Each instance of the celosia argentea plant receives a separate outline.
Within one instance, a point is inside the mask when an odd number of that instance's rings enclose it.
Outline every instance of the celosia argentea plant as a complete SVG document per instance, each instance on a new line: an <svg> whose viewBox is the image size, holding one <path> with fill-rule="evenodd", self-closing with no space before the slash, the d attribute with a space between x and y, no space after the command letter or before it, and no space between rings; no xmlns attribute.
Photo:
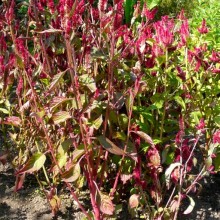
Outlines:
<svg viewBox="0 0 220 220"><path fill-rule="evenodd" d="M18 4L13 0L2 2L0 22L0 83L2 100L0 109L2 130L7 131L17 149L13 162L16 178L15 191L22 189L25 176L31 174L35 176L51 207L55 216L62 202L57 187L67 189L84 214L86 219L117 219L121 203L129 211L128 218L158 219L177 219L178 215L191 213L195 204L193 198L200 189L199 182L204 176L219 170L220 159L219 146L220 140L219 121L220 117L219 98L220 88L219 79L220 53L207 45L206 35L209 30L204 20L197 30L190 31L188 21L183 12L175 20L165 16L158 21L153 21L157 9L149 10L146 5L136 4L131 22L125 25L123 0L101 1L68 0L52 1L38 0L22 1ZM88 211L79 200L80 190L89 190L91 206ZM190 205L186 210L179 209L185 199ZM4 154L0 159L5 162Z"/></svg>

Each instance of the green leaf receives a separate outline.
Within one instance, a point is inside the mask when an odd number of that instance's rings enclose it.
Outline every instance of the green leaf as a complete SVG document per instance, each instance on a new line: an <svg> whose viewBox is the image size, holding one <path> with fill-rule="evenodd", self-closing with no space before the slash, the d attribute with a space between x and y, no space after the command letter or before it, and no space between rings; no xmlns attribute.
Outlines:
<svg viewBox="0 0 220 220"><path fill-rule="evenodd" d="M214 120L215 124L219 127L220 127L220 115L216 116L215 115Z"/></svg>
<svg viewBox="0 0 220 220"><path fill-rule="evenodd" d="M54 176L56 176L59 172L60 171L59 168L61 169L66 164L67 160L67 153L63 154L58 154L56 158L59 166L58 168L57 164L54 166L52 170L53 170Z"/></svg>
<svg viewBox="0 0 220 220"><path fill-rule="evenodd" d="M163 107L165 96L164 94L159 94L157 93L151 97L151 101L152 100L154 107L155 105L157 109L161 109Z"/></svg>
<svg viewBox="0 0 220 220"><path fill-rule="evenodd" d="M122 149L118 147L112 142L107 138L103 136L100 136L97 138L102 146L108 151L113 154L118 155L124 155L125 153Z"/></svg>
<svg viewBox="0 0 220 220"><path fill-rule="evenodd" d="M49 87L49 91L48 92L54 89L63 77L65 73L66 73L68 69L64 71L59 73L54 76L52 81Z"/></svg>
<svg viewBox="0 0 220 220"><path fill-rule="evenodd" d="M88 74L84 74L80 76L79 77L79 81L81 84L82 85L88 88L91 92L95 92L96 90L96 84L93 78Z"/></svg>
<svg viewBox="0 0 220 220"><path fill-rule="evenodd" d="M9 111L7 109L1 108L0 108L0 112L4 113L5 114L9 114Z"/></svg>
<svg viewBox="0 0 220 220"><path fill-rule="evenodd" d="M216 153L216 157L212 160L214 160L215 171L219 172L220 170L220 153L218 153L217 155Z"/></svg>
<svg viewBox="0 0 220 220"><path fill-rule="evenodd" d="M41 73L43 69L43 65L41 63L35 71L34 70L33 76L37 76Z"/></svg>
<svg viewBox="0 0 220 220"><path fill-rule="evenodd" d="M128 118L126 114L120 114L118 118L118 122L120 127L123 131L127 129L128 125Z"/></svg>
<svg viewBox="0 0 220 220"><path fill-rule="evenodd" d="M58 150L59 153L63 155L64 154L68 151L69 148L72 143L73 140L71 139L72 138L68 139L64 141L63 141L61 145L59 145Z"/></svg>
<svg viewBox="0 0 220 220"><path fill-rule="evenodd" d="M77 148L73 151L72 155L72 159L74 163L75 162L85 153L85 149L83 148L81 149L80 147L79 149Z"/></svg>
<svg viewBox="0 0 220 220"><path fill-rule="evenodd" d="M72 139L68 139L64 141L63 140L62 144L59 145L58 150L57 148L58 153L56 157L59 167L58 169L58 167L56 164L53 168L54 175L57 175L59 173L59 168L60 168L64 167L65 163L66 165L67 159L67 152L72 142Z"/></svg>
<svg viewBox="0 0 220 220"><path fill-rule="evenodd" d="M98 117L94 122L93 120L92 125L97 131L99 129L102 124L103 121L102 116L101 114L100 117Z"/></svg>
<svg viewBox="0 0 220 220"><path fill-rule="evenodd" d="M77 180L79 178L81 170L80 167L79 163L78 163L73 166L67 171L62 174L62 177L63 181L68 182L73 182Z"/></svg>
<svg viewBox="0 0 220 220"><path fill-rule="evenodd" d="M195 111L191 113L190 116L192 118L192 122L194 125L199 124L200 119L202 116L201 112L199 111Z"/></svg>
<svg viewBox="0 0 220 220"><path fill-rule="evenodd" d="M37 153L36 153L30 158L26 164L21 170L17 172L17 174L28 173L32 173L36 171L37 171L42 168L46 160L46 156L43 154L39 152Z"/></svg>
<svg viewBox="0 0 220 220"><path fill-rule="evenodd" d="M51 101L49 105L50 106L50 110L53 111L55 111L57 107L66 102L72 101L76 101L72 98L60 97L54 97Z"/></svg>
<svg viewBox="0 0 220 220"><path fill-rule="evenodd" d="M174 98L177 103L185 110L186 110L186 106L184 100L183 101L182 97L178 96L175 96Z"/></svg>
<svg viewBox="0 0 220 220"><path fill-rule="evenodd" d="M61 111L59 112L58 112L54 114L53 114L52 118L55 124L58 124L64 122L68 119L72 118L71 117L70 113L66 111Z"/></svg>
<svg viewBox="0 0 220 220"><path fill-rule="evenodd" d="M148 9L150 10L157 6L157 4L158 6L161 1L162 0L160 0L148 0L146 1Z"/></svg>
<svg viewBox="0 0 220 220"><path fill-rule="evenodd" d="M95 60L99 59L100 60L104 60L105 61L109 59L109 57L107 53L106 53L102 50L96 49L98 48L93 48L91 54L92 58Z"/></svg>
<svg viewBox="0 0 220 220"><path fill-rule="evenodd" d="M137 2L134 0L126 0L124 4L124 8L125 14L126 24L129 24L131 20L134 9L134 4Z"/></svg>
<svg viewBox="0 0 220 220"><path fill-rule="evenodd" d="M113 139L118 139L124 141L126 141L127 137L125 133L123 132L117 132L113 134Z"/></svg>
<svg viewBox="0 0 220 220"><path fill-rule="evenodd" d="M19 55L16 55L17 66L21 69L24 69L24 63L22 59Z"/></svg>

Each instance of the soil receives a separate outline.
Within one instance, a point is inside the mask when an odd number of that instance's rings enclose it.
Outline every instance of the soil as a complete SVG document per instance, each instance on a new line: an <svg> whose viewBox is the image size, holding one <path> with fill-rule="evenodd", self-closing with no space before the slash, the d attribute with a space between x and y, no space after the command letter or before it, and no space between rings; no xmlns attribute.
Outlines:
<svg viewBox="0 0 220 220"><path fill-rule="evenodd" d="M72 219L81 220L84 216L77 207L73 200L69 196L65 195L66 194L61 195L63 201L61 206L61 210L59 211L58 216L54 218L52 214L49 206L46 200L40 191L33 178L27 178L23 189L16 193L14 191L15 180L14 173L13 169L8 165L4 166L0 164L0 220L46 220L54 219L60 220L64 220ZM80 197L83 199L83 196Z"/></svg>
<svg viewBox="0 0 220 220"><path fill-rule="evenodd" d="M61 195L62 201L61 209L56 218L53 218L51 213L50 208L46 200L39 190L36 184L34 179L29 177L25 182L24 188L17 193L14 192L14 187L15 181L14 172L12 168L8 165L2 166L4 165L0 164L0 220L45 220L55 219L60 220L66 220L70 219L79 220L83 219L83 215L77 207L73 200L66 194ZM192 213L186 216L180 213L178 220L215 220L220 219L220 175L216 175L214 176L205 178L203 184L203 189L201 193L195 200L195 207ZM87 200L86 196L89 196L85 194L80 196L80 200ZM117 219L129 220L130 218L125 216L121 216Z"/></svg>
<svg viewBox="0 0 220 220"><path fill-rule="evenodd" d="M220 175L216 174L211 176L204 179L202 184L203 186L201 193L196 197L194 196L193 198L195 202L195 206L194 209L191 214L187 215L180 214L179 217L180 220L215 220L220 219Z"/></svg>

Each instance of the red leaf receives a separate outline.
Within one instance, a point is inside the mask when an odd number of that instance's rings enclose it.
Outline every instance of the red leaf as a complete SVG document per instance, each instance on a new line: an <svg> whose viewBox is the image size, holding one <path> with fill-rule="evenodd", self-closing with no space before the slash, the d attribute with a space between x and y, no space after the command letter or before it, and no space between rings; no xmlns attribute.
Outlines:
<svg viewBox="0 0 220 220"><path fill-rule="evenodd" d="M160 166L161 161L159 153L157 149L155 148L150 148L147 152L147 156L150 162L149 165L150 166L156 167Z"/></svg>
<svg viewBox="0 0 220 220"><path fill-rule="evenodd" d="M13 116L9 116L11 117L7 117L3 120L4 121L0 120L0 124L5 124L19 127L21 124L21 119L19 117Z"/></svg>
<svg viewBox="0 0 220 220"><path fill-rule="evenodd" d="M4 166L6 164L7 160L6 160L8 156L8 153L4 152L0 152L0 161Z"/></svg>
<svg viewBox="0 0 220 220"><path fill-rule="evenodd" d="M55 216L57 212L58 212L61 205L61 199L56 195L55 194L49 202L50 202L50 203L53 215Z"/></svg>

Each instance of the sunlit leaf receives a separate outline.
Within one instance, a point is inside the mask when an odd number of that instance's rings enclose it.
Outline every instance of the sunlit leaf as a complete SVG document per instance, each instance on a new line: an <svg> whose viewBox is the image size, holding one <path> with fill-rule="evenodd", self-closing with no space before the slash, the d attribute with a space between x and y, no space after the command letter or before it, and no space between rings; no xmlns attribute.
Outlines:
<svg viewBox="0 0 220 220"><path fill-rule="evenodd" d="M193 197L191 197L187 195L187 196L189 199L190 203L186 210L182 213L184 214L188 214L191 213L195 206L195 201L191 198Z"/></svg>
<svg viewBox="0 0 220 220"><path fill-rule="evenodd" d="M79 178L81 170L80 167L79 163L76 163L78 164L73 165L70 169L62 174L62 177L63 181L68 182L73 182L75 181Z"/></svg>
<svg viewBox="0 0 220 220"><path fill-rule="evenodd" d="M113 154L118 155L124 155L125 153L122 149L118 147L112 142L107 138L103 136L99 136L98 139L101 145L108 151Z"/></svg>
<svg viewBox="0 0 220 220"><path fill-rule="evenodd" d="M64 71L59 73L54 76L51 83L49 87L49 91L53 90L57 85L63 77L65 73L66 73L68 69Z"/></svg>
<svg viewBox="0 0 220 220"><path fill-rule="evenodd" d="M63 30L51 28L43 31L34 31L41 34L48 33L59 33L63 32Z"/></svg>
<svg viewBox="0 0 220 220"><path fill-rule="evenodd" d="M20 111L23 112L23 111L28 109L30 106L30 101L25 102L20 108Z"/></svg>
<svg viewBox="0 0 220 220"><path fill-rule="evenodd" d="M157 6L161 1L162 0L148 0L146 1L148 9L150 10Z"/></svg>
<svg viewBox="0 0 220 220"><path fill-rule="evenodd" d="M95 92L96 90L96 84L93 78L88 74L84 74L80 76L79 75L79 80L82 85L88 88L91 92Z"/></svg>
<svg viewBox="0 0 220 220"><path fill-rule="evenodd" d="M126 141L127 136L126 135L124 132L117 132L113 134L113 138L116 139L123 140L121 141Z"/></svg>
<svg viewBox="0 0 220 220"><path fill-rule="evenodd" d="M99 117L95 120L92 122L92 126L97 130L99 129L102 124L103 121L102 116L101 114L100 117Z"/></svg>
<svg viewBox="0 0 220 220"><path fill-rule="evenodd" d="M181 166L181 163L177 162L172 164L166 169L165 174L166 185L169 190L171 184L170 183L171 174L176 167Z"/></svg>
<svg viewBox="0 0 220 220"><path fill-rule="evenodd" d="M9 114L9 111L8 110L4 108L0 108L0 112L4 113L5 114Z"/></svg>
<svg viewBox="0 0 220 220"><path fill-rule="evenodd" d="M22 169L17 172L17 176L18 174L27 173L32 173L36 171L37 171L42 168L46 160L46 156L43 154L39 152L37 153L35 153L28 161Z"/></svg>
<svg viewBox="0 0 220 220"><path fill-rule="evenodd" d="M61 97L57 96L58 97L54 97L51 101L49 105L50 105L50 110L52 111L56 110L57 107L66 102L73 101L75 100L72 98Z"/></svg>
<svg viewBox="0 0 220 220"><path fill-rule="evenodd" d="M142 138L148 143L152 146L154 146L154 145L153 141L151 137L145 133L141 131L132 131L141 137Z"/></svg>
<svg viewBox="0 0 220 220"><path fill-rule="evenodd" d="M52 170L54 174L55 177L59 172L62 167L64 167L65 163L66 165L67 159L67 154L58 154L56 158L58 165L56 164L52 169Z"/></svg>
<svg viewBox="0 0 220 220"><path fill-rule="evenodd" d="M63 155L64 154L66 153L73 142L73 139L69 138L71 139L67 139L62 142L59 146L58 148L58 152Z"/></svg>
<svg viewBox="0 0 220 220"><path fill-rule="evenodd" d="M58 112L54 114L53 114L52 118L55 124L58 124L64 122L68 119L72 118L71 117L70 113L66 111L61 111L59 112Z"/></svg>
<svg viewBox="0 0 220 220"><path fill-rule="evenodd" d="M129 199L129 207L132 209L138 207L139 203L139 195L135 194L133 194Z"/></svg>
<svg viewBox="0 0 220 220"><path fill-rule="evenodd" d="M105 214L109 215L113 215L115 208L114 203L113 205L112 200L109 195L105 194L106 193L99 192L100 200L100 210Z"/></svg>
<svg viewBox="0 0 220 220"><path fill-rule="evenodd" d="M216 116L215 115L214 120L215 124L219 127L220 127L220 115Z"/></svg>
<svg viewBox="0 0 220 220"><path fill-rule="evenodd" d="M84 149L79 148L81 149L75 149L72 154L72 158L73 162L75 162L85 153L85 149L83 148Z"/></svg>
<svg viewBox="0 0 220 220"><path fill-rule="evenodd" d="M186 106L184 100L183 101L182 97L178 96L175 96L174 98L177 103L185 110L186 110Z"/></svg>

